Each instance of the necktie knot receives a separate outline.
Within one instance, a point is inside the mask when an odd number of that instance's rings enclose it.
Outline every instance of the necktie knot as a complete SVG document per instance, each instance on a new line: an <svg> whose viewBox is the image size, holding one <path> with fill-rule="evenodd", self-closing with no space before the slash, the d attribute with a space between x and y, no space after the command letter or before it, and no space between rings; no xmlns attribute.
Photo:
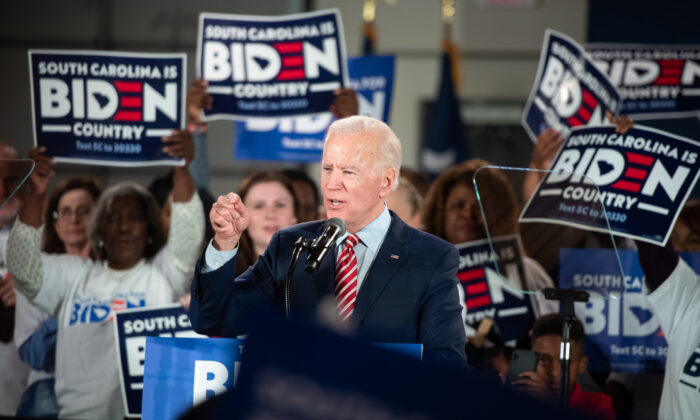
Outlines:
<svg viewBox="0 0 700 420"><path fill-rule="evenodd" d="M349 234L347 238L346 237L345 247L346 249L350 248L354 249L354 248L360 241L359 237L356 236L358 235L353 234Z"/></svg>

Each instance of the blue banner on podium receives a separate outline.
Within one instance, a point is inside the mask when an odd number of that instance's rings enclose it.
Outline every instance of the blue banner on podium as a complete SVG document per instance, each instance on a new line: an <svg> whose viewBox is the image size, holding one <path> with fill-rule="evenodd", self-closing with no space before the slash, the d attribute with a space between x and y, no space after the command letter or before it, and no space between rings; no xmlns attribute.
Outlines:
<svg viewBox="0 0 700 420"><path fill-rule="evenodd" d="M215 397L196 407L185 415L184 419L215 418L238 419L262 418L275 419L349 419L353 418L414 419L457 419L467 417L471 420L501 418L535 419L584 418L576 413L565 413L542 402L508 391L494 378L489 379L475 372L466 372L460 369L439 369L419 362L411 357L386 351L346 336L341 336L315 326L259 316L255 319L255 323L247 340L241 372L234 390Z"/></svg>
<svg viewBox="0 0 700 420"><path fill-rule="evenodd" d="M243 350L244 340L221 338L176 338L148 337L146 343L146 352L143 388L142 419L151 420L173 420L178 418L188 410L207 399L231 389L235 386ZM378 347L412 357L418 360L422 358L422 343L375 343Z"/></svg>
<svg viewBox="0 0 700 420"><path fill-rule="evenodd" d="M146 343L146 352L143 393L142 418L147 420L164 419L173 420L178 418L194 406L211 397L233 388L239 369L243 344L242 340L222 338L172 338L148 337Z"/></svg>

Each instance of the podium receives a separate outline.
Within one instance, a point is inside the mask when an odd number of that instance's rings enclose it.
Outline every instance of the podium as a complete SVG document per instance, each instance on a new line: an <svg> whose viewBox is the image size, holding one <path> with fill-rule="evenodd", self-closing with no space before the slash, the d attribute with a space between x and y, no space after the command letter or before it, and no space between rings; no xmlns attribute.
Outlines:
<svg viewBox="0 0 700 420"><path fill-rule="evenodd" d="M190 409L210 398L235 388L245 345L245 340L222 338L193 338L147 337L143 384L142 416L143 420L174 420L179 418ZM376 346L421 360L423 345L414 343L377 343Z"/></svg>

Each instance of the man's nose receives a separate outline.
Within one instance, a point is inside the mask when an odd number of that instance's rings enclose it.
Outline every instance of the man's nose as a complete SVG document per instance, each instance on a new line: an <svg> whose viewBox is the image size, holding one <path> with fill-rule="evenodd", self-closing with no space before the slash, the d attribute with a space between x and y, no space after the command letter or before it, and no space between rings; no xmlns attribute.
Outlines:
<svg viewBox="0 0 700 420"><path fill-rule="evenodd" d="M333 189L339 189L342 183L341 180L341 176L339 172L337 171L333 171L328 175L327 182L327 187Z"/></svg>
<svg viewBox="0 0 700 420"><path fill-rule="evenodd" d="M557 383L560 381L560 367L558 359L554 364L554 365L550 367L549 374L552 379L552 382Z"/></svg>

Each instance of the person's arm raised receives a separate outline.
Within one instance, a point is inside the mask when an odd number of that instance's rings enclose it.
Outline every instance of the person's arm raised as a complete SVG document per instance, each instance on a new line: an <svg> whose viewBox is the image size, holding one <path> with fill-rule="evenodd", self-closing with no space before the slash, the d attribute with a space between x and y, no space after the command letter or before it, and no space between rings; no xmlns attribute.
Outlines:
<svg viewBox="0 0 700 420"><path fill-rule="evenodd" d="M184 130L174 130L171 136L163 138L163 151L172 157L184 159L186 165L174 167L173 171L172 214L166 249L174 264L181 273L192 273L204 236L205 215L201 201L196 193L193 179L188 167L194 155L194 145L191 133ZM181 287L185 284L176 284Z"/></svg>
<svg viewBox="0 0 700 420"><path fill-rule="evenodd" d="M187 93L187 97L186 101L187 107L187 119L188 125L198 126L206 124L201 120L202 110L211 110L213 102L213 97L205 91L208 85L208 81L201 79L195 79L190 86L190 88Z"/></svg>
<svg viewBox="0 0 700 420"><path fill-rule="evenodd" d="M197 189L209 189L209 170L207 140L207 127L206 123L202 121L202 110L211 110L213 103L213 99L211 95L206 92L207 81L200 79L194 79L187 93L187 102L186 100L188 130L192 132L195 150L194 157L189 166L189 169Z"/></svg>
<svg viewBox="0 0 700 420"><path fill-rule="evenodd" d="M173 167L173 202L188 202L192 197L195 192L194 181L188 169L188 165L192 160L194 156L194 144L191 133L185 130L173 130L171 135L162 139L164 146L162 151L172 157L185 159L185 165Z"/></svg>
<svg viewBox="0 0 700 420"><path fill-rule="evenodd" d="M20 220L26 225L37 228L41 226L42 222L42 213L44 201L48 185L51 178L54 174L53 167L53 159L43 154L47 149L42 146L31 149L28 155L35 163L35 167L29 179L24 198L24 205L20 215Z"/></svg>
<svg viewBox="0 0 700 420"><path fill-rule="evenodd" d="M525 176L523 183L523 198L525 202L531 197L540 181L546 173L541 171L546 170L551 166L552 160L563 143L563 137L561 133L551 128L548 128L540 134L537 141L534 145L529 166L530 169L540 170L538 171L528 171Z"/></svg>
<svg viewBox="0 0 700 420"><path fill-rule="evenodd" d="M50 179L55 174L52 167L53 161L50 157L43 155L46 147L36 147L29 152L29 158L34 160L36 166L30 177L24 193L25 202L19 218L19 223L15 223L9 235L7 249L7 267L15 281L15 287L29 298L33 300L43 285L43 264L40 250L42 233L42 212L44 199Z"/></svg>
<svg viewBox="0 0 700 420"><path fill-rule="evenodd" d="M334 91L335 98L329 109L336 117L340 119L359 114L359 106L355 91L350 88L341 88Z"/></svg>
<svg viewBox="0 0 700 420"><path fill-rule="evenodd" d="M212 207L210 214L210 220L215 233L213 244L216 249L220 251L232 250L236 247L242 234L247 228L250 222L250 218L248 210L238 195L233 192L223 196L219 196L216 202Z"/></svg>

